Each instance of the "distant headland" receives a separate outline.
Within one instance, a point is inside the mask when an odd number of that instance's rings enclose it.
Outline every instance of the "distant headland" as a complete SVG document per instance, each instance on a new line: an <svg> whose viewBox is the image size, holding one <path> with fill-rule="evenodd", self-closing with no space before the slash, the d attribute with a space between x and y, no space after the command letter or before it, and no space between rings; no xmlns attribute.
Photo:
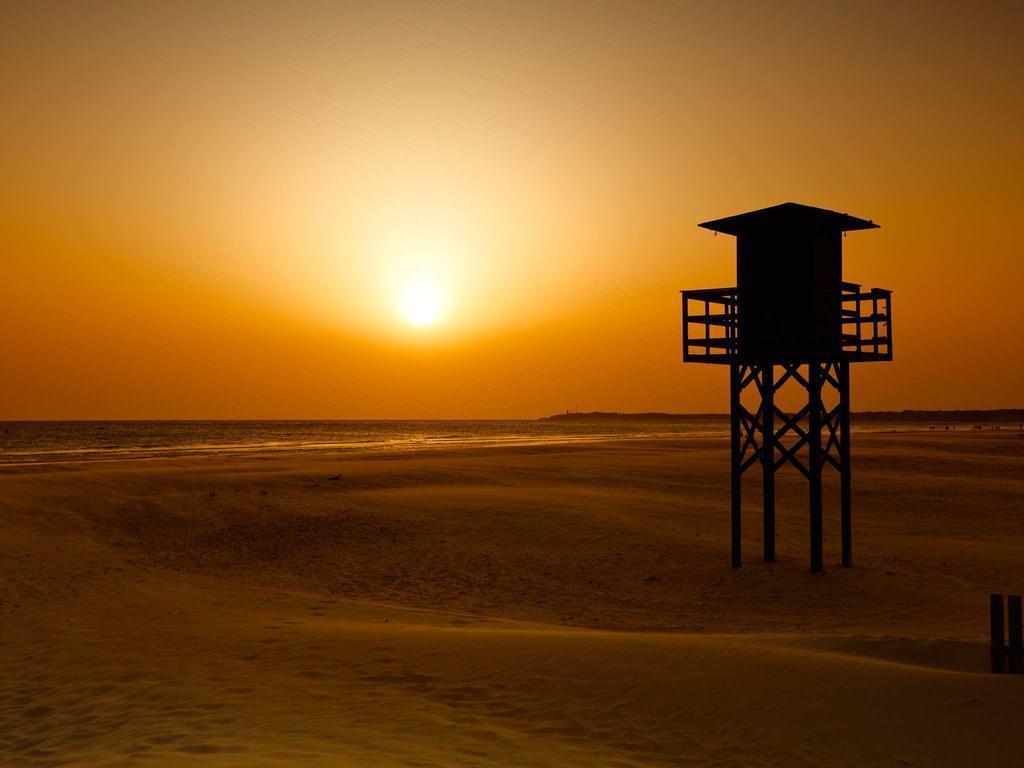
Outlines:
<svg viewBox="0 0 1024 768"><path fill-rule="evenodd" d="M943 423L1024 423L1024 409L996 409L992 410L914 410L853 412L852 417L856 421ZM730 415L724 413L674 413L652 412L629 413L596 411L588 412L571 411L539 418L540 421L612 422L617 421L665 421L688 422L727 421Z"/></svg>

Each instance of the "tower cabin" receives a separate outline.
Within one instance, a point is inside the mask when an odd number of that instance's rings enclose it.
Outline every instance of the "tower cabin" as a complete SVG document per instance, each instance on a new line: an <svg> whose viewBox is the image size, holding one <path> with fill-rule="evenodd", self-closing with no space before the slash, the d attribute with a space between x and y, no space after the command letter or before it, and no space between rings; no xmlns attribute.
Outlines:
<svg viewBox="0 0 1024 768"><path fill-rule="evenodd" d="M811 570L822 571L821 468L830 463L840 472L841 485L842 564L852 565L849 441L849 363L892 360L891 291L876 288L868 290L843 279L842 246L846 232L879 228L874 222L842 213L788 202L771 207L702 223L700 227L736 237L736 287L683 291L683 361L730 365L732 457L732 565L740 566L740 477L755 462L762 465L764 488L764 561L775 559L774 473L784 463L794 464L809 481L810 502ZM808 404L795 414L784 414L774 403L775 392L791 380L807 389ZM745 408L740 395L753 383L760 402L754 411ZM826 408L822 394L828 385L835 389L837 405Z"/></svg>

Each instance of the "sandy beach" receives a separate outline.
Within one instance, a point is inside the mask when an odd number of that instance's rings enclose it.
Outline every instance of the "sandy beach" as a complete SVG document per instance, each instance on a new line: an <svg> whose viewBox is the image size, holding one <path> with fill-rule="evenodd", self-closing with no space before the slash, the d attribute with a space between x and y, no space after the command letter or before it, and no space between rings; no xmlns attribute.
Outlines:
<svg viewBox="0 0 1024 768"><path fill-rule="evenodd" d="M745 485L745 567L733 572L728 563L728 453L725 439L703 438L402 452L187 458L0 467L0 766L158 766L568 766L945 766L1014 764L1023 759L1018 733L1024 678L987 674L987 594L1024 591L1024 438L1005 432L857 434L854 443L855 569L839 568L837 488L827 485L826 574L807 572L806 488L795 474L779 473L779 562L760 563L758 473Z"/></svg>

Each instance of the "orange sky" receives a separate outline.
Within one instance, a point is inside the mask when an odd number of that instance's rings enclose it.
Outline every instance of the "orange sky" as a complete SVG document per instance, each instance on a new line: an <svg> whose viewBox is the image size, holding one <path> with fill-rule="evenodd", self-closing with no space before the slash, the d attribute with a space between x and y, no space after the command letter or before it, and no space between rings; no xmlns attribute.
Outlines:
<svg viewBox="0 0 1024 768"><path fill-rule="evenodd" d="M1024 209L1024 15L1019 4L863 3L364 3L302 3L80 3L6 4L0 14L0 243L0 418L528 418L572 407L611 410L724 411L728 407L725 369L680 363L679 289L734 284L734 240L696 228L699 221L792 200L873 218L882 230L850 234L845 243L845 278L894 290L895 362L855 367L853 409L1024 407L1024 240L1019 223ZM398 307L407 281L426 275L440 294L438 322L415 328Z"/></svg>

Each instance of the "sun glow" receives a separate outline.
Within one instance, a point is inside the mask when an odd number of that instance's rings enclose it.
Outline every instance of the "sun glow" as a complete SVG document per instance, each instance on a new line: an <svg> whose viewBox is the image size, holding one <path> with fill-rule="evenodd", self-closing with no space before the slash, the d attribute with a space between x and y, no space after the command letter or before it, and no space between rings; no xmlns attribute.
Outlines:
<svg viewBox="0 0 1024 768"><path fill-rule="evenodd" d="M421 327L434 323L440 315L442 310L442 303L440 293L436 284L430 280L422 277L418 277L406 283L402 293L400 304L400 309L405 318L413 325Z"/></svg>

